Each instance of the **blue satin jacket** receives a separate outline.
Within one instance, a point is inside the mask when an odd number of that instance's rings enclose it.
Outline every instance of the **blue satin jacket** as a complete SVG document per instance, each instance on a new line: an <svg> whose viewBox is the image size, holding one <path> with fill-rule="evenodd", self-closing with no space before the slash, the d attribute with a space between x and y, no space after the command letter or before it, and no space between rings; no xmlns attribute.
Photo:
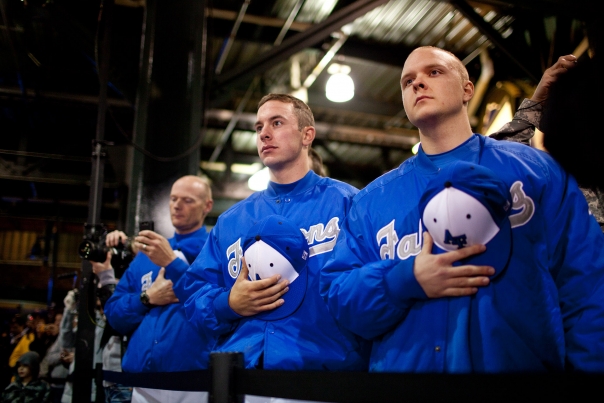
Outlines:
<svg viewBox="0 0 604 403"><path fill-rule="evenodd" d="M282 185L271 182L267 190L253 194L221 215L204 248L186 274L186 291L191 294L185 305L188 318L200 331L219 338L214 351L243 351L246 368L258 368L262 359L262 368L292 370L366 370L368 361L368 343L336 324L319 293L319 272L336 243L341 223L350 207L352 198L358 191L350 185L328 178L321 178L311 171L304 178L291 184ZM300 307L291 315L280 320L268 321L238 315L228 306L228 295L239 273L242 254L242 239L256 222L270 214L278 214L286 217L303 231L309 244L308 282L305 297Z"/></svg>
<svg viewBox="0 0 604 403"><path fill-rule="evenodd" d="M111 326L119 332L130 336L130 340L122 361L122 367L125 372L171 372L204 369L208 367L209 353L214 343L213 339L207 335L199 332L186 318L183 303L185 298L182 292L183 275L190 265L179 257L166 267L165 278L173 281L175 293L181 302L150 308L144 306L140 300L141 292L149 288L161 269L142 253L138 253L118 283L115 292L107 302L105 308L105 313ZM205 226L191 234L181 235L177 234L168 241L173 249L182 253L189 263L193 262L209 236Z"/></svg>
<svg viewBox="0 0 604 403"><path fill-rule="evenodd" d="M342 228L335 251L321 274L321 291L331 311L343 327L373 341L370 367L371 371L460 373L564 370L604 371L604 237L573 178L566 174L547 154L523 145L474 135L462 145L446 153L429 156L422 151L396 169L380 177L357 195ZM511 221L513 237L512 256L506 268L492 278L490 285L480 288L476 296L429 299L413 275L413 264L422 247L422 226L417 208L418 202L429 180L433 178L441 167L459 159L481 164L495 171L509 188L513 198Z"/></svg>

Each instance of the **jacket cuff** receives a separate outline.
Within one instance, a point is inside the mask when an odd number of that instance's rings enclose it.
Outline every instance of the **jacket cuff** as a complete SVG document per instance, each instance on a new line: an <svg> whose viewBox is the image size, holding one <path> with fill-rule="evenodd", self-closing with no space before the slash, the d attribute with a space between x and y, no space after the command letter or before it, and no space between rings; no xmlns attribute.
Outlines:
<svg viewBox="0 0 604 403"><path fill-rule="evenodd" d="M388 297L401 306L408 306L415 300L423 300L428 298L424 291L416 279L413 270L414 262L415 258L409 258L411 259L404 260L392 267L385 277L385 286Z"/></svg>
<svg viewBox="0 0 604 403"><path fill-rule="evenodd" d="M114 285L118 283L118 282L115 277L115 272L113 268L109 268L111 269L104 271L97 274L99 281L101 287L112 284Z"/></svg>
<svg viewBox="0 0 604 403"><path fill-rule="evenodd" d="M140 293L136 295L135 300L133 304L133 310L138 314L142 316L149 312L152 307L154 306L147 306L143 304L140 298Z"/></svg>
<svg viewBox="0 0 604 403"><path fill-rule="evenodd" d="M172 262L165 267L166 273L174 283L179 280L181 276L185 273L189 266L187 263L178 257L176 257Z"/></svg>
<svg viewBox="0 0 604 403"><path fill-rule="evenodd" d="M214 301L214 307L217 318L222 321L233 321L238 320L242 318L242 316L233 311L228 302L230 292L230 291L225 291L218 295L218 296Z"/></svg>

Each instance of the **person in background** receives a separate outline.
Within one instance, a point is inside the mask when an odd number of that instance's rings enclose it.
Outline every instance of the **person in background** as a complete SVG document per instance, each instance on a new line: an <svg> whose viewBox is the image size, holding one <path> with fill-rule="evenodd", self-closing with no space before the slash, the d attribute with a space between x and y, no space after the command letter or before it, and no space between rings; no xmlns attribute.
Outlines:
<svg viewBox="0 0 604 403"><path fill-rule="evenodd" d="M56 330L57 336L53 343L48 349L40 365L40 378L44 379L50 384L51 394L51 403L60 403L61 398L63 393L66 379L69 373L69 364L61 360L61 348L60 341L58 336L62 327L63 313L56 313L54 316L55 321L54 325L53 334Z"/></svg>
<svg viewBox="0 0 604 403"><path fill-rule="evenodd" d="M601 153L604 148L600 117L604 109L604 103L601 94L604 89L604 81L601 77L603 54L596 52L593 58L584 58L577 63L577 67L563 76L554 85L549 99L544 108L540 127L544 134L544 146L561 165L576 178L588 202L590 210L604 232L604 160ZM568 134L573 133L572 138Z"/></svg>
<svg viewBox="0 0 604 403"><path fill-rule="evenodd" d="M17 373L16 380L5 389L2 395L2 403L50 403L50 387L46 382L38 378L40 362L40 357L38 352L27 352L20 356L16 363L17 369Z"/></svg>
<svg viewBox="0 0 604 403"><path fill-rule="evenodd" d="M322 177L326 177L327 173L321 157L320 155L314 148L310 147L309 152L310 168L318 175Z"/></svg>
<svg viewBox="0 0 604 403"><path fill-rule="evenodd" d="M61 348L60 357L61 362L69 367L69 371L61 399L61 403L71 403L73 398L73 384L71 380L73 372L75 368L75 344L77 339L78 317L78 303L75 296L75 291L71 290L67 294L64 300L65 308L59 336L59 343ZM102 362L102 356L100 346L101 338L105 324L105 320L100 311L100 303L95 307L93 315L95 326L94 349L93 366ZM93 378L90 383L92 383L90 401L96 401L96 385Z"/></svg>
<svg viewBox="0 0 604 403"><path fill-rule="evenodd" d="M16 372L16 365L19 358L24 354L29 351L29 346L35 339L35 333L31 328L27 326L28 321L28 317L19 314L17 314L11 319L10 332L11 337L10 342L10 349L12 350L9 359L8 364L13 376ZM33 323L33 319L28 322Z"/></svg>
<svg viewBox="0 0 604 403"><path fill-rule="evenodd" d="M54 315L53 320L57 321L53 323L48 323L44 315L39 315L37 320L34 325L36 338L29 346L30 351L36 351L41 357L45 357L49 349L56 340L59 332L59 326L61 318L61 315Z"/></svg>
<svg viewBox="0 0 604 403"><path fill-rule="evenodd" d="M110 326L107 322L101 338L100 347L102 350L103 370L121 372L122 370L121 361L125 345L124 340L126 337L121 335ZM116 285L119 281L115 277L115 272L111 265L111 253L108 252L106 261L102 263L92 262L93 271L97 276L99 280L99 287L98 294L103 311L107 301L115 291ZM127 386L106 381L102 381L105 391L105 403L127 403L131 401L132 397L132 387ZM114 231L106 236L106 244L110 247L114 247L121 243L125 242L127 235L120 231Z"/></svg>

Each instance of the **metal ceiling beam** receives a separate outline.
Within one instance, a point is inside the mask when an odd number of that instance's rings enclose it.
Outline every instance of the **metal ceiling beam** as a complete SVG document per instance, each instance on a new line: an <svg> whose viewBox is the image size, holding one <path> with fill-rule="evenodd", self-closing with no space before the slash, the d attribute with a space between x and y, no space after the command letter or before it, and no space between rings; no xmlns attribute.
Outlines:
<svg viewBox="0 0 604 403"><path fill-rule="evenodd" d="M254 24L260 26L280 28L286 23L286 20L278 18L272 17L249 15L245 15L242 19L242 23ZM215 19L229 20L230 21L236 19L238 14L233 11L209 8L208 13L208 17ZM312 23L297 22L293 21L290 26L290 30L295 31L303 31L313 26Z"/></svg>
<svg viewBox="0 0 604 403"><path fill-rule="evenodd" d="M376 63L389 64L395 66L402 66L407 56L414 48L405 45L401 43L394 44L388 43L382 43L374 41L369 42L366 40L354 37L349 37L337 54L371 60ZM246 15L243 19L244 22L265 28L254 35L254 42L268 45L272 45L277 30L285 20L277 18ZM232 26L226 23L234 20L237 16L237 12L210 9L210 13L214 13L214 20L212 36L216 38L226 37ZM293 21L289 31L295 31L299 32L304 31L313 26L311 23L302 23ZM311 47L320 50L322 43L317 43Z"/></svg>
<svg viewBox="0 0 604 403"><path fill-rule="evenodd" d="M236 111L224 132L211 157L210 162L215 162L225 145L229 140L233 130L237 123L239 116L246 106L251 96L259 83L259 77L256 77L250 84L243 99L240 101ZM305 0L298 0L281 29L281 30L274 43L274 46L279 46L282 42L291 25L296 17ZM216 73L220 72L217 68Z"/></svg>
<svg viewBox="0 0 604 403"><path fill-rule="evenodd" d="M216 74L220 74L220 73L228 55L231 47L236 38L237 32L242 21L244 17L248 7L251 0L245 0L241 7L240 11L236 19L232 29L229 37L226 42L222 51L219 56L219 60L215 69Z"/></svg>
<svg viewBox="0 0 604 403"><path fill-rule="evenodd" d="M342 125L322 122L316 122L315 125L317 132L316 138L327 141L356 144L378 147L389 147L401 149L409 149L419 141L418 131L409 129L397 129L392 132L388 132L376 129ZM209 121L214 121L223 123L229 121L235 112L228 110L221 110L213 109L207 111L206 116ZM252 113L240 113L238 122L244 129L250 127L255 123L256 115Z"/></svg>
<svg viewBox="0 0 604 403"><path fill-rule="evenodd" d="M242 80L248 79L257 74L268 69L278 63L285 60L294 54L304 49L312 46L326 38L333 32L338 30L347 23L351 22L377 7L388 2L390 0L358 0L353 3L330 15L326 20L319 24L314 25L305 31L285 40L282 44L273 48L259 56L249 63L240 67L227 72L217 77L216 83L218 88L226 86Z"/></svg>
<svg viewBox="0 0 604 403"><path fill-rule="evenodd" d="M516 57L514 52L509 48L500 34L476 12L473 7L464 0L451 0L450 3L483 34L498 48L529 76L528 77L538 83L539 79L533 72L526 68L524 64Z"/></svg>
<svg viewBox="0 0 604 403"><path fill-rule="evenodd" d="M13 87L0 87L0 99L7 98L12 98L24 95L28 99L36 99L36 103L47 100L52 100L70 102L74 102L94 105L98 105L99 101L99 96L85 95L70 93L35 91L27 88L23 94L20 89ZM107 98L108 105L113 107L128 108L133 108L133 105L128 101L123 99Z"/></svg>

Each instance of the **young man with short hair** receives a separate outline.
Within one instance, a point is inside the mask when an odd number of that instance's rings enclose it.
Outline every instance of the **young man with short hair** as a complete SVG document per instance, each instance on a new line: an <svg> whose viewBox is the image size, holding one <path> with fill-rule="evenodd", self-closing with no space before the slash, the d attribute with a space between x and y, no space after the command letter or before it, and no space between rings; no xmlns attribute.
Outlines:
<svg viewBox="0 0 604 403"><path fill-rule="evenodd" d="M348 211L352 198L358 191L351 186L329 178L322 178L310 170L308 151L315 137L314 118L308 106L297 98L284 94L269 94L259 102L256 125L258 154L270 173L270 182L266 190L253 194L221 215L203 250L187 272L187 291L192 293L185 305L188 318L200 331L219 338L214 351L224 352L243 351L246 368L294 370L367 370L367 345L350 332L342 329L335 323L319 293L319 272L336 243L341 223ZM287 305L295 299L289 288L296 286L297 278L290 283L277 274L258 279L248 277L250 271L242 262L244 240L250 228L269 215L283 216L303 233L309 249L307 282L300 305L293 311Z"/></svg>

